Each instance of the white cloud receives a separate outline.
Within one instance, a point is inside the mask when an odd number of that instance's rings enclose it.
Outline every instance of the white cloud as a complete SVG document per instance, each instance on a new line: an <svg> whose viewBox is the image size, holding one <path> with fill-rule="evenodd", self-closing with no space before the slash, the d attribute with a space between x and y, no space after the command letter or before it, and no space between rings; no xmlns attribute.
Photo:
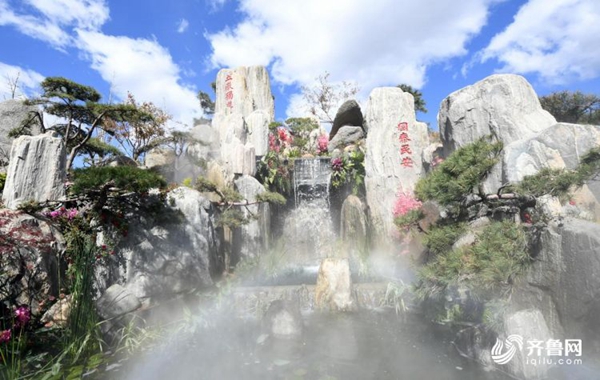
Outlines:
<svg viewBox="0 0 600 380"><path fill-rule="evenodd" d="M0 26L11 26L16 28L20 32L33 38L41 40L50 43L54 48L62 49L71 42L71 38L68 33L61 29L57 24L50 20L27 14L20 14L16 13L9 7L8 2L4 0L0 0Z"/></svg>
<svg viewBox="0 0 600 380"><path fill-rule="evenodd" d="M95 30L100 28L109 18L109 10L105 0L25 0L25 2L35 8L45 16L46 18L59 25L72 26L82 29L90 29Z"/></svg>
<svg viewBox="0 0 600 380"><path fill-rule="evenodd" d="M37 95L39 92L39 84L44 78L44 76L35 71L7 64L0 62L0 100L11 99L13 96L12 91L15 84L15 98L30 97Z"/></svg>
<svg viewBox="0 0 600 380"><path fill-rule="evenodd" d="M496 59L504 64L502 71L516 72L524 74L533 73L539 74L543 79L551 83L564 83L574 80L583 80L598 77L600 73L600 21L600 2L596 0L531 0L516 13L513 22L502 32L496 35L482 52L481 61Z"/></svg>
<svg viewBox="0 0 600 380"><path fill-rule="evenodd" d="M331 72L331 81L351 80L357 82L366 93L376 86L406 83L420 88L426 80L426 69L431 64L466 54L465 44L480 30L487 20L489 6L493 0L465 0L458 6L452 0L379 0L366 3L360 0L306 0L301 2L258 0L240 0L240 10L245 18L233 27L206 36L212 45L213 52L210 58L211 66L272 65L272 74L275 81L281 84L308 84L325 71Z"/></svg>
<svg viewBox="0 0 600 380"><path fill-rule="evenodd" d="M179 33L183 33L187 30L189 26L189 22L184 18L178 23L177 32Z"/></svg>
<svg viewBox="0 0 600 380"><path fill-rule="evenodd" d="M135 95L137 101L150 101L173 115L175 121L191 125L193 117L202 116L196 97L195 89L181 84L181 69L173 61L168 51L157 42L144 39L134 39L126 37L109 36L98 32L80 30L78 34L78 46L92 63L92 68L100 73L103 79L112 84L114 93L121 99L125 98L128 91Z"/></svg>

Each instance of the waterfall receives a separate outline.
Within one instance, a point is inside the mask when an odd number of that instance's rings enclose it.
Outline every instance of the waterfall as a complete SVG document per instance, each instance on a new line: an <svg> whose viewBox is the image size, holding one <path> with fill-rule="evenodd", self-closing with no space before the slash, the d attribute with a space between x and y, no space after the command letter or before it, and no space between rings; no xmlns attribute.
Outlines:
<svg viewBox="0 0 600 380"><path fill-rule="evenodd" d="M288 264L305 267L317 267L321 259L331 254L336 238L330 213L329 192L332 171L329 158L306 158L294 160L293 181L293 188L295 200L295 207L287 216L284 223L284 238L287 244L288 252Z"/></svg>

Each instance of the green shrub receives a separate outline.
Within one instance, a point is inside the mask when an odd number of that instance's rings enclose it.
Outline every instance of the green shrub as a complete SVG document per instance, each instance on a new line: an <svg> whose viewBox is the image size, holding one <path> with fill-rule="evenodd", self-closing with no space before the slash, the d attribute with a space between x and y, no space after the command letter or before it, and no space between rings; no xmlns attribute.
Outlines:
<svg viewBox="0 0 600 380"><path fill-rule="evenodd" d="M449 285L466 285L476 294L499 290L512 284L514 277L522 271L531 260L527 248L527 236L522 227L510 221L490 223L477 237L474 245L440 252L418 272L420 281L417 287L417 293L424 297L433 297L440 294ZM442 245L447 247L449 243L447 241L433 249L439 249Z"/></svg>
<svg viewBox="0 0 600 380"><path fill-rule="evenodd" d="M421 201L434 200L444 205L459 201L472 192L485 178L499 159L499 155L503 147L502 142L489 142L489 138L482 138L475 142L459 149L453 153L433 171L429 175L418 182L414 192Z"/></svg>
<svg viewBox="0 0 600 380"><path fill-rule="evenodd" d="M544 168L534 175L527 176L518 184L513 186L513 190L521 194L526 194L538 197L547 194L564 199L568 198L569 192L575 188L581 187L588 181L596 177L600 172L600 147L592 149L582 157L578 168L574 170Z"/></svg>
<svg viewBox="0 0 600 380"><path fill-rule="evenodd" d="M466 227L464 223L460 223L456 224L452 224L440 226L436 226L430 229L427 234L424 235L423 239L423 243L428 249L432 253L436 255L443 254L450 251L454 243L457 241L459 237L465 233Z"/></svg>
<svg viewBox="0 0 600 380"><path fill-rule="evenodd" d="M286 198L282 195L278 193L269 191L264 191L266 192L261 193L256 196L256 201L259 202L267 202L273 204L283 205L286 204Z"/></svg>
<svg viewBox="0 0 600 380"><path fill-rule="evenodd" d="M238 228L250 222L250 218L249 220L240 209L235 209L227 209L220 213L218 217L216 222L217 226L222 227L226 226L232 229Z"/></svg>
<svg viewBox="0 0 600 380"><path fill-rule="evenodd" d="M107 166L103 167L92 167L81 169L77 169L73 171L73 185L70 190L76 194L86 193L98 190L107 184L111 183L113 187L123 190L139 193L144 193L153 188L162 188L166 187L166 182L161 175L153 171L141 169L136 167L124 166L112 167Z"/></svg>

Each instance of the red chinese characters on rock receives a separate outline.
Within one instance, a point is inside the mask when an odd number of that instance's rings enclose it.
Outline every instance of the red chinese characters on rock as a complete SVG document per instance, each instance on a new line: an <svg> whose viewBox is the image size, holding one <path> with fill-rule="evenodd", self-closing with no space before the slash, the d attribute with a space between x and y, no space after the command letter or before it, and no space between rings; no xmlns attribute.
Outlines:
<svg viewBox="0 0 600 380"><path fill-rule="evenodd" d="M406 168L412 168L414 163L412 156L412 151L409 142L411 141L408 131L409 133L408 122L400 122L397 127L400 133L399 138L400 145L401 165Z"/></svg>
<svg viewBox="0 0 600 380"><path fill-rule="evenodd" d="M229 74L226 76L225 83L225 87L226 95L225 93L226 104L229 109L233 109L233 93L232 80L232 76L233 75Z"/></svg>

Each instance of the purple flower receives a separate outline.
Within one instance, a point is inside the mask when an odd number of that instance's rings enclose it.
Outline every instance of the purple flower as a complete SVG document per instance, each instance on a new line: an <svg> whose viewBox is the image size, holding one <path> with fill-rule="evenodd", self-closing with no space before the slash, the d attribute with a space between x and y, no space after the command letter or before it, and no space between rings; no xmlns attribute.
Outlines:
<svg viewBox="0 0 600 380"><path fill-rule="evenodd" d="M0 343L4 343L9 341L11 337L11 330L3 330L5 331L0 331Z"/></svg>
<svg viewBox="0 0 600 380"><path fill-rule="evenodd" d="M31 314L29 308L25 306L19 306L15 311L15 316L17 321L17 325L19 326L23 326L27 324L31 318Z"/></svg>
<svg viewBox="0 0 600 380"><path fill-rule="evenodd" d="M60 210L58 210L50 212L50 217L54 219L55 218L59 217L61 214Z"/></svg>

